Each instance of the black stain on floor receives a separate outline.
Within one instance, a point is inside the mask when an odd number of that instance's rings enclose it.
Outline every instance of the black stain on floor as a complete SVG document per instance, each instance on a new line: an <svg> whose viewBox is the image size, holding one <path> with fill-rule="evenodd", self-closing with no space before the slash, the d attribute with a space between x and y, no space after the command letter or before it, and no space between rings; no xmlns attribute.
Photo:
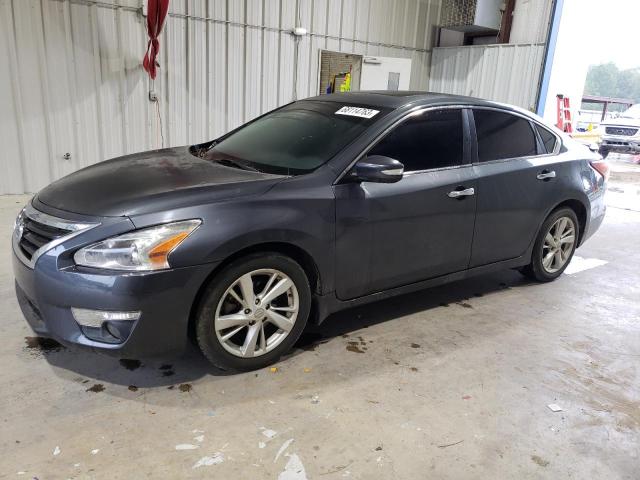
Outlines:
<svg viewBox="0 0 640 480"><path fill-rule="evenodd" d="M141 360L127 359L120 359L119 362L121 366L128 370L132 371L138 369L142 365L140 361Z"/></svg>
<svg viewBox="0 0 640 480"><path fill-rule="evenodd" d="M175 373L175 371L171 370L165 370L162 372L162 376L165 377L173 376Z"/></svg>
<svg viewBox="0 0 640 480"><path fill-rule="evenodd" d="M416 348L421 348L421 345L416 343L411 343L411 348L418 349Z"/></svg>
<svg viewBox="0 0 640 480"><path fill-rule="evenodd" d="M171 370L173 367L173 365L169 364L162 364L159 368L159 370Z"/></svg>
<svg viewBox="0 0 640 480"><path fill-rule="evenodd" d="M457 305L464 307L464 308L473 309L473 306L466 302L457 302Z"/></svg>
<svg viewBox="0 0 640 480"><path fill-rule="evenodd" d="M542 467L547 467L550 463L550 462L537 455L532 455L531 458L532 461Z"/></svg>
<svg viewBox="0 0 640 480"><path fill-rule="evenodd" d="M363 346L361 346L366 344L366 342L364 342L350 341L346 347L346 350L351 352L358 353L364 353L368 349L367 348Z"/></svg>
<svg viewBox="0 0 640 480"><path fill-rule="evenodd" d="M327 343L330 340L325 338L322 334L313 332L304 332L296 343L294 347L306 351L313 351L317 349L319 345Z"/></svg>
<svg viewBox="0 0 640 480"><path fill-rule="evenodd" d="M187 383L185 384L180 384L178 388L179 388L180 391L184 393L189 392L192 390L192 385Z"/></svg>
<svg viewBox="0 0 640 480"><path fill-rule="evenodd" d="M106 388L102 385L104 384L94 384L94 385L86 390L88 392L98 393L104 391L105 389Z"/></svg>
<svg viewBox="0 0 640 480"><path fill-rule="evenodd" d="M128 390L134 392L138 391L138 387L134 385L129 385L128 388Z"/></svg>
<svg viewBox="0 0 640 480"><path fill-rule="evenodd" d="M37 354L47 354L53 352L57 352L66 349L63 345L56 341L52 339L38 336L39 337L25 337L26 348Z"/></svg>

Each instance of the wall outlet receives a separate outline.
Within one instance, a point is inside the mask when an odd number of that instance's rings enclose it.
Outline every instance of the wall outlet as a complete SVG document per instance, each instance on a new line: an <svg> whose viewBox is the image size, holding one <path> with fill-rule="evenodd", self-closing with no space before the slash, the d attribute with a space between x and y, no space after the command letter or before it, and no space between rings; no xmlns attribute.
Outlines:
<svg viewBox="0 0 640 480"><path fill-rule="evenodd" d="M157 102L158 100L158 94L154 90L150 90L148 95L149 97L149 101L153 102Z"/></svg>

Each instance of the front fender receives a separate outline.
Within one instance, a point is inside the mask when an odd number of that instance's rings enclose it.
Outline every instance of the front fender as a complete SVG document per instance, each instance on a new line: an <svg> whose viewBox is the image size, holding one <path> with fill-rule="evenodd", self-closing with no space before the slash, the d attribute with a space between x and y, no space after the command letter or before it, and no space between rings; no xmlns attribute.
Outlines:
<svg viewBox="0 0 640 480"><path fill-rule="evenodd" d="M171 266L178 267L206 264L218 264L241 250L260 244L277 242L292 245L304 251L313 259L323 280L323 287L332 289L334 274L335 217L333 196L331 191L331 195L310 195L303 198L290 199L261 197L187 208L167 213L149 215L135 219L136 225L149 225L161 223L168 217L176 219L201 218L203 223L170 255Z"/></svg>

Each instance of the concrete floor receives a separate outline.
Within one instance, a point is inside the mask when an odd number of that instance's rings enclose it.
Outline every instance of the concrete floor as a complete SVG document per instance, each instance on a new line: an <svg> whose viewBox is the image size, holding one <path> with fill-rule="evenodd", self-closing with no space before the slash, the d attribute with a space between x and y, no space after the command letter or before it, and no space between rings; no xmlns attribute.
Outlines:
<svg viewBox="0 0 640 480"><path fill-rule="evenodd" d="M513 270L481 277L334 315L320 331L307 333L298 349L273 370L227 376L212 370L195 351L179 359L122 363L110 358L35 343L14 299L10 259L9 235L12 219L28 197L1 197L0 202L0 312L0 386L0 478L235 478L307 479L574 478L638 479L640 467L640 211L611 207L602 230L579 251L569 273L550 285L531 284ZM563 411L552 412L548 404L558 404Z"/></svg>

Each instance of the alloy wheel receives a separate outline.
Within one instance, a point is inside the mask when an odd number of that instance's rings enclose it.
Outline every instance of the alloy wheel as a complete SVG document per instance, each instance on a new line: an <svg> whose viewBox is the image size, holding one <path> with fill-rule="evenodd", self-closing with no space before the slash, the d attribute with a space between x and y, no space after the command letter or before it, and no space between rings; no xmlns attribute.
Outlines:
<svg viewBox="0 0 640 480"><path fill-rule="evenodd" d="M258 269L245 274L236 279L223 294L215 310L214 327L218 339L225 350L238 357L247 358L263 355L273 350L282 343L294 326L299 310L299 298L298 291L292 279L281 271L273 269Z"/></svg>
<svg viewBox="0 0 640 480"><path fill-rule="evenodd" d="M557 272L565 266L571 256L576 240L576 230L574 222L571 218L563 216L554 222L545 236L542 255L542 266L546 272L552 274Z"/></svg>

